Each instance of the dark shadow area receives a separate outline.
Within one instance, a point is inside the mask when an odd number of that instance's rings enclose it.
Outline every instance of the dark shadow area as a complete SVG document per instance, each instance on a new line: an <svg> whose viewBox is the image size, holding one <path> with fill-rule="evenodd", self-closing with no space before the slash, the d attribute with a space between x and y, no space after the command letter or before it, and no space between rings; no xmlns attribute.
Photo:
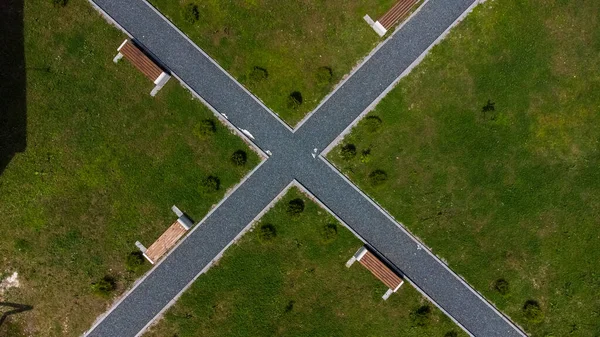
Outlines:
<svg viewBox="0 0 600 337"><path fill-rule="evenodd" d="M21 304L6 302L0 302L0 312L4 311L5 307L13 308L14 309L4 312L0 318L0 327L4 323L8 316L26 311L32 310L33 308L32 306Z"/></svg>
<svg viewBox="0 0 600 337"><path fill-rule="evenodd" d="M0 0L0 130L0 177L16 153L25 151L26 146L26 89L23 20L23 0Z"/></svg>

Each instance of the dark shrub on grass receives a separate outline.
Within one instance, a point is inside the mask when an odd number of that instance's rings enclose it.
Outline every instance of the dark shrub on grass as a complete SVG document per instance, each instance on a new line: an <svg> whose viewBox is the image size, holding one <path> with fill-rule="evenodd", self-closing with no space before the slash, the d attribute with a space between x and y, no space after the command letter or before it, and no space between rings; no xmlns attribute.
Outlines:
<svg viewBox="0 0 600 337"><path fill-rule="evenodd" d="M448 332L443 336L446 337L458 337L458 333L454 331L450 331Z"/></svg>
<svg viewBox="0 0 600 337"><path fill-rule="evenodd" d="M350 160L356 156L356 148L354 144L345 144L341 149L341 155L342 159L346 160L346 161Z"/></svg>
<svg viewBox="0 0 600 337"><path fill-rule="evenodd" d="M258 234L260 241L265 242L269 242L273 240L276 236L277 234L275 226L271 224L267 223L268 224L262 224L259 229Z"/></svg>
<svg viewBox="0 0 600 337"><path fill-rule="evenodd" d="M63 7L67 5L68 1L69 0L51 0L52 4L56 7Z"/></svg>
<svg viewBox="0 0 600 337"><path fill-rule="evenodd" d="M112 292L116 289L116 282L114 278L111 276L107 275L100 279L99 281L92 284L92 291L97 295L103 297L109 297Z"/></svg>
<svg viewBox="0 0 600 337"><path fill-rule="evenodd" d="M231 159L232 163L237 166L242 166L246 164L247 160L247 155L245 151L243 150L237 150L232 154Z"/></svg>
<svg viewBox="0 0 600 337"><path fill-rule="evenodd" d="M388 178L387 173L382 170L378 169L373 171L369 174L369 179L372 185L375 186L380 185L385 182Z"/></svg>
<svg viewBox="0 0 600 337"><path fill-rule="evenodd" d="M329 242L334 241L338 233L336 224L333 224L329 223L331 224L326 224L323 228L322 233L324 242Z"/></svg>
<svg viewBox="0 0 600 337"><path fill-rule="evenodd" d="M294 300L290 300L286 306L285 308L285 312L287 313L292 311L294 306L295 302Z"/></svg>
<svg viewBox="0 0 600 337"><path fill-rule="evenodd" d="M259 82L267 79L268 77L268 71L264 68L256 66L255 66L250 73L249 77L251 81L255 82Z"/></svg>
<svg viewBox="0 0 600 337"><path fill-rule="evenodd" d="M423 305L413 312L410 315L412 321L415 326L425 326L429 324L431 317L432 311L430 306L428 305Z"/></svg>
<svg viewBox="0 0 600 337"><path fill-rule="evenodd" d="M530 300L526 301L523 307L523 312L525 319L532 323L538 323L542 322L544 318L544 314L538 302L534 300Z"/></svg>
<svg viewBox="0 0 600 337"><path fill-rule="evenodd" d="M206 192L215 192L219 190L220 188L220 180L217 176L210 175L203 180L201 184L202 189Z"/></svg>
<svg viewBox="0 0 600 337"><path fill-rule="evenodd" d="M205 136L216 133L216 124L214 120L210 119L204 119L197 125L196 130L198 135L201 136Z"/></svg>
<svg viewBox="0 0 600 337"><path fill-rule="evenodd" d="M373 133L377 131L381 126L382 125L382 121L378 116L372 115L371 116L367 116L365 119L365 126L367 131Z"/></svg>
<svg viewBox="0 0 600 337"><path fill-rule="evenodd" d="M291 200L288 204L287 213L292 216L296 216L303 212L305 207L305 204L303 200L299 198L298 198Z"/></svg>
<svg viewBox="0 0 600 337"><path fill-rule="evenodd" d="M303 100L302 94L300 92L296 91L294 92L292 92L288 97L288 108L292 109L296 109L302 104Z"/></svg>
<svg viewBox="0 0 600 337"><path fill-rule="evenodd" d="M199 9L197 5L193 3L189 3L183 7L183 14L184 20L191 24L195 23L199 20L200 14Z"/></svg>
<svg viewBox="0 0 600 337"><path fill-rule="evenodd" d="M504 295L508 294L510 290L508 281L502 278L499 279L494 282L494 289L500 293L500 294Z"/></svg>
<svg viewBox="0 0 600 337"><path fill-rule="evenodd" d="M134 272L138 271L143 264L144 264L144 260L143 253L139 251L136 251L129 253L126 259L126 267L128 271Z"/></svg>
<svg viewBox="0 0 600 337"><path fill-rule="evenodd" d="M329 85L332 81L333 77L333 73L331 67L324 66L318 68L315 75L317 84L319 86L325 86Z"/></svg>

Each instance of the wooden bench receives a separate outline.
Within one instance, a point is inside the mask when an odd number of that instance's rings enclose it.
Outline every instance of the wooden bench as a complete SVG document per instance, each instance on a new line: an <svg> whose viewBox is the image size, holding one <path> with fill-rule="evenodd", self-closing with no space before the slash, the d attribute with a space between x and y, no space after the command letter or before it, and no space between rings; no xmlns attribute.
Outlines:
<svg viewBox="0 0 600 337"><path fill-rule="evenodd" d="M418 0L399 0L395 5L378 20L374 22L367 14L364 18L369 24L380 36L384 36L387 32L393 26L410 12L414 5L420 1Z"/></svg>
<svg viewBox="0 0 600 337"><path fill-rule="evenodd" d="M348 268L356 261L358 261L368 270L389 288L387 292L382 297L385 301L393 293L399 289L403 283L403 279L392 270L375 255L363 246L355 254L346 264Z"/></svg>
<svg viewBox="0 0 600 337"><path fill-rule="evenodd" d="M118 53L113 60L116 64L121 58L125 57L128 60L139 70L156 85L151 92L151 96L155 96L158 91L165 85L170 78L170 75L165 72L161 67L142 51L135 43L128 39L127 39L117 49Z"/></svg>
<svg viewBox="0 0 600 337"><path fill-rule="evenodd" d="M175 206L171 207L175 213L179 216L177 220L151 245L146 249L138 240L135 244L142 252L144 256L151 264L155 264L163 256L183 237L193 224L193 222Z"/></svg>

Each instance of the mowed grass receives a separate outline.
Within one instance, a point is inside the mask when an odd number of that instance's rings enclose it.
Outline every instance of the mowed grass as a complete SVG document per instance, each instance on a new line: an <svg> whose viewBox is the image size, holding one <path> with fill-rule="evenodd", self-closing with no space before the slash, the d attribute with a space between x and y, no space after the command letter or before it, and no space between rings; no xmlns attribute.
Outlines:
<svg viewBox="0 0 600 337"><path fill-rule="evenodd" d="M294 187L246 234L226 251L222 259L188 289L178 301L146 335L159 337L172 336L329 336L466 336L459 328L408 284L404 284L401 289L386 301L381 299L387 288L357 262L349 270L344 264L363 244L353 234ZM306 209L294 217L287 212L289 201L302 198ZM265 240L262 228L270 224L275 230L275 236ZM423 306L430 308L430 313L417 318L416 311Z"/></svg>
<svg viewBox="0 0 600 337"><path fill-rule="evenodd" d="M90 327L96 316L104 312L110 300L93 295L91 285L106 275L116 278L117 288L113 295L120 293L146 269L128 273L124 264L128 254L136 250L136 239L149 246L176 218L169 208L175 204L198 220L222 198L227 188L238 182L258 161L257 156L237 137L213 118L209 111L173 79L154 99L148 95L154 85L125 60L115 65L112 59L125 36L109 24L84 0L70 0L66 7L55 7L47 0L25 1L25 48L27 75L27 150L15 157L0 178L0 279L17 272L21 287L9 289L0 300L34 306L33 310L9 317L0 329L0 334L36 336L77 336ZM211 174L220 178L220 190L212 192L202 189L201 181ZM247 151L248 161L245 166L235 166L230 160L231 153L239 149ZM206 135L199 135L201 122L206 119L214 119L217 132Z"/></svg>
<svg viewBox="0 0 600 337"><path fill-rule="evenodd" d="M600 238L600 20L600 1L487 1L479 6L406 78L387 96L370 115L380 117L381 125L373 118L362 121L343 142L356 144L357 156L344 161L338 147L329 157L369 194L425 242L455 270L533 336L600 336L600 283L598 242ZM537 301L543 313L544 318L528 319L523 310L525 301ZM379 185L372 183L371 172L379 169L387 173L387 180ZM507 280L510 290L504 296L494 288L498 279Z"/></svg>
<svg viewBox="0 0 600 337"><path fill-rule="evenodd" d="M150 0L152 4L170 19L187 35L239 81L290 125L295 125L324 98L327 93L381 40L363 19L365 13L376 19L394 5L395 0L348 1L341 0L311 1L248 0L242 1L227 0L221 1L192 1ZM290 103L289 95L299 91L303 102L298 106ZM187 21L186 17L195 5L198 20ZM329 79L324 67L329 68L332 75ZM261 70L255 71L255 66L265 70L267 78Z"/></svg>

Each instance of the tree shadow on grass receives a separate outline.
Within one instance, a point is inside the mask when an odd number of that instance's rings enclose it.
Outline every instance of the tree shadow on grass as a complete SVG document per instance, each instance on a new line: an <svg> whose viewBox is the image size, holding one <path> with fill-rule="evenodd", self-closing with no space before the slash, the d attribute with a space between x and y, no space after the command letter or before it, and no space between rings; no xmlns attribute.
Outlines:
<svg viewBox="0 0 600 337"><path fill-rule="evenodd" d="M31 310L34 308L31 306L27 305L8 302L0 302L0 312L2 312L5 306L6 307L12 308L14 309L4 312L0 318L0 327L4 323L8 316L22 312Z"/></svg>
<svg viewBox="0 0 600 337"><path fill-rule="evenodd" d="M16 153L25 151L26 145L26 89L23 24L23 0L0 0L0 130L0 177Z"/></svg>

